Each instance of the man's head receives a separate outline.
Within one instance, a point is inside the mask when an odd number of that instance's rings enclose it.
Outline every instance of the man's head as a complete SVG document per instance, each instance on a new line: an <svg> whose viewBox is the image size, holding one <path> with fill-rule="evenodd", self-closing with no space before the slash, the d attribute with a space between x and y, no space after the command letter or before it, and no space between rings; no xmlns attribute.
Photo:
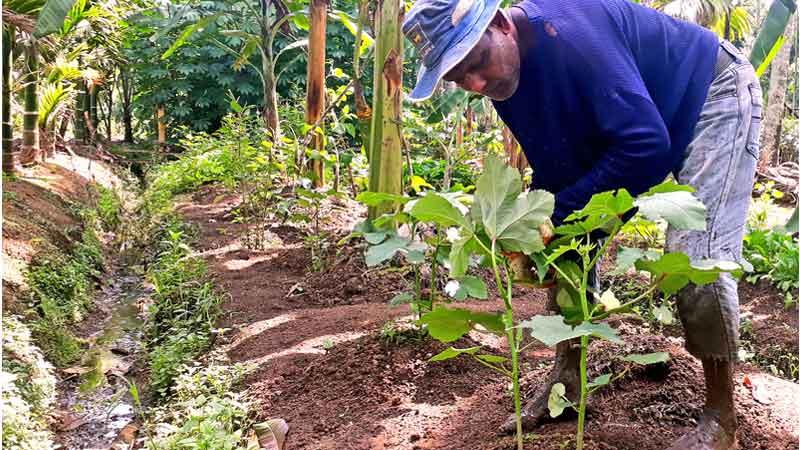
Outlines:
<svg viewBox="0 0 800 450"><path fill-rule="evenodd" d="M403 25L403 32L416 47L423 63L420 69L416 86L408 97L413 101L420 101L430 97L440 79L454 82L464 89L484 95L497 100L505 100L515 92L519 82L520 58L516 29L508 13L499 9L499 0L419 0L410 10Z"/></svg>

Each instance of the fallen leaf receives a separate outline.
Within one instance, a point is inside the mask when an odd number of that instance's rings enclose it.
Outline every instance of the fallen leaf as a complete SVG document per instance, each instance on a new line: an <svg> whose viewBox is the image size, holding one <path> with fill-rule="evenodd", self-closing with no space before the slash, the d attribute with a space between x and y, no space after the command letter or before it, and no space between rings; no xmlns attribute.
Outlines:
<svg viewBox="0 0 800 450"><path fill-rule="evenodd" d="M759 383L752 383L752 394L754 399L758 402L762 404L769 404L773 402L773 399L770 394L767 388L763 384Z"/></svg>

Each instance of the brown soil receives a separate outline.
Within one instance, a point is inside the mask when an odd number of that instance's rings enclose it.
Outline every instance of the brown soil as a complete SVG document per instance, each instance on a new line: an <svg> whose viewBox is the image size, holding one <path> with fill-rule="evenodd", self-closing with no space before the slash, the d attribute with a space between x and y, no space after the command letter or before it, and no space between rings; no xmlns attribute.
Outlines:
<svg viewBox="0 0 800 450"><path fill-rule="evenodd" d="M506 379L467 358L434 363L427 360L446 346L428 339L392 343L381 337L381 329L388 320L409 315L408 307L388 307L389 298L408 287L403 274L385 269L366 269L359 255L363 249L350 241L321 273L307 273L311 256L303 246L304 229L290 226L269 227L275 238L264 250L247 250L240 241L247 225L230 223L230 213L239 199L208 187L179 206L185 218L198 226L198 245L220 285L230 293L221 325L231 329L223 342L233 361L253 363L256 368L247 381L262 418L281 417L289 423L288 449L512 449L514 439L495 433L512 409ZM618 327L627 344L622 348L601 342L592 345L589 369L593 376L624 368L612 355L634 352L668 351L672 357L669 363L648 369L634 368L626 377L594 395L590 405L586 448L653 450L667 447L672 440L692 427L701 413L704 392L700 364L683 350L681 338L652 334L634 322L622 322ZM737 375L741 449L790 449L798 446L798 385L766 374L752 366L744 366ZM526 437L526 449L572 448L575 421L545 423ZM553 351L533 344L523 357L523 390L535 392L548 370ZM544 313L545 292L527 289L518 301L517 317ZM745 290L743 306L761 304L770 320L785 319L794 333L796 350L797 322L783 316L781 303L759 302ZM462 348L482 341L491 352L502 352L504 341L473 334L454 345ZM355 223L353 211L333 208L329 224ZM485 310L502 310L502 303L495 299L466 302L463 306ZM753 385L769 396L756 402ZM330 234L341 238L344 225L331 229ZM777 339L788 345L789 332Z"/></svg>

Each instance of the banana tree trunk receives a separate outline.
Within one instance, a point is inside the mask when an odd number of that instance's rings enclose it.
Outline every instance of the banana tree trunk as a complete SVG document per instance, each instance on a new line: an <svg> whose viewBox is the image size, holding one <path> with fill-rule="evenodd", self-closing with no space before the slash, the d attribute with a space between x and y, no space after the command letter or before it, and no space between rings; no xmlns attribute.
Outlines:
<svg viewBox="0 0 800 450"><path fill-rule="evenodd" d="M359 132L365 152L369 155L370 143L370 131L372 112L371 107L367 104L361 80L361 67L360 63L361 55L361 45L363 37L364 26L368 18L368 0L359 0L358 13L359 11L356 38L354 47L353 70L354 68L353 89L356 109L356 113L359 124Z"/></svg>
<svg viewBox="0 0 800 450"><path fill-rule="evenodd" d="M13 150L13 128L11 122L10 103L12 81L11 76L11 62L13 38L14 30L12 26L6 24L3 30L2 41L3 50L2 63L2 131L3 135L2 140L2 169L5 174L14 174L16 170L16 160Z"/></svg>
<svg viewBox="0 0 800 450"><path fill-rule="evenodd" d="M402 110L402 40L400 29L403 13L403 3L399 0L379 0L376 7L375 18L376 29L373 110L370 143L370 174L369 185L370 191L397 194L401 194L402 190L401 114ZM372 220L390 209L391 205L370 208L369 216Z"/></svg>
<svg viewBox="0 0 800 450"><path fill-rule="evenodd" d="M325 105L325 56L327 4L326 0L311 0L311 18L308 48L306 113L305 117L306 123L312 126L317 125L322 128L321 118ZM322 155L324 148L324 135L320 132L312 131L312 138L310 143L311 157L310 165L314 187L319 188L324 185L324 161Z"/></svg>
<svg viewBox="0 0 800 450"><path fill-rule="evenodd" d="M761 152L758 165L758 171L763 172L771 165L775 163L775 158L778 152L780 141L780 133L781 123L784 115L787 87L790 76L790 61L793 39L797 26L797 20L790 20L784 34L785 42L771 63L771 70L767 101L762 124L761 147Z"/></svg>
<svg viewBox="0 0 800 450"><path fill-rule="evenodd" d="M23 139L20 160L21 164L33 164L42 160L39 146L38 125L38 52L35 43L30 43L25 49L25 87L24 94Z"/></svg>

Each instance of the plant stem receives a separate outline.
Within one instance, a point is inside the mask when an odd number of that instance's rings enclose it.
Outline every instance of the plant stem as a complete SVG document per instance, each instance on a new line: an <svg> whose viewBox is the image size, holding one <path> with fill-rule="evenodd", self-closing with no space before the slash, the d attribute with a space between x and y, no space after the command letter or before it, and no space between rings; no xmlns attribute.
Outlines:
<svg viewBox="0 0 800 450"><path fill-rule="evenodd" d="M582 450L583 446L584 428L585 421L586 405L588 396L587 387L587 353L589 340L588 336L581 336L580 359L580 397L578 415L578 420L576 440L576 450Z"/></svg>
<svg viewBox="0 0 800 450"><path fill-rule="evenodd" d="M513 310L511 301L512 291L512 281L508 269L505 270L506 280L506 287L504 290L496 257L496 245L493 240L491 251L491 261L496 283L504 301L505 311L503 318L506 330L509 348L511 352L512 360L512 369L511 373L516 422L516 438L518 450L523 450L523 440L521 416L521 403L519 379L519 349L516 340L513 317Z"/></svg>

